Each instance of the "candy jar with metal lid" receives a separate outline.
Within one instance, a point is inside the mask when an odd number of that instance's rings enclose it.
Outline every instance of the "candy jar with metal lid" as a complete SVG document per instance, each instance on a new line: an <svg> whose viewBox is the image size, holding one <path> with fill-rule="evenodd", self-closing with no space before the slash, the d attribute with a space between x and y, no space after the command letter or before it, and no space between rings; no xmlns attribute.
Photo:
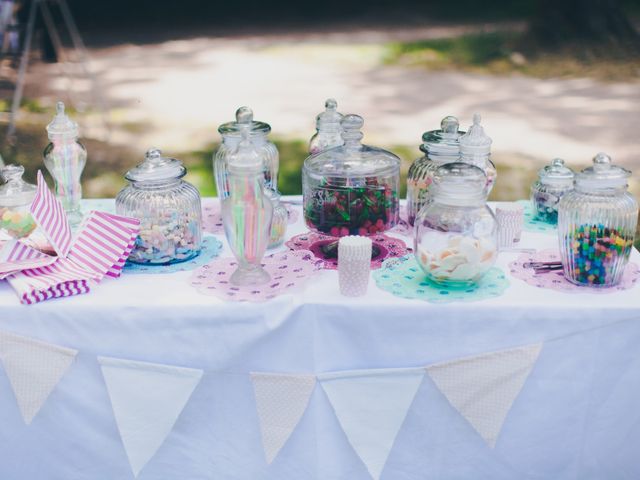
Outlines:
<svg viewBox="0 0 640 480"><path fill-rule="evenodd" d="M232 251L238 262L238 267L229 279L232 283L240 286L264 284L270 280L270 275L262 268L261 262L270 240L273 206L267 194L269 190L264 188L263 166L264 162L262 149L253 144L250 137L250 125L242 125L241 130L241 141L228 157L228 169L229 195L222 200L222 217L226 236Z"/></svg>
<svg viewBox="0 0 640 480"><path fill-rule="evenodd" d="M80 178L86 163L87 155L86 149L78 140L78 125L65 114L65 107L63 102L58 102L56 107L57 111L56 115L50 124L46 127L50 141L44 151L44 163L55 182L56 195L61 202L66 213L71 226L76 226L81 222L82 218L81 208L82 190Z"/></svg>
<svg viewBox="0 0 640 480"><path fill-rule="evenodd" d="M198 255L201 249L202 235L201 231L202 219L201 202L198 190L193 185L181 179L186 173L186 169L179 160L162 156L160 149L152 148L147 153L143 162L126 173L125 177L130 183L116 196L116 209L118 214L139 219L141 223L139 234L129 258L131 262L142 264L154 264L163 265L186 261Z"/></svg>
<svg viewBox="0 0 640 480"><path fill-rule="evenodd" d="M278 247L283 243L287 227L289 215L287 208L281 201L280 194L272 190L265 189L265 193L269 198L272 204L273 210L268 248L270 249Z"/></svg>
<svg viewBox="0 0 640 480"><path fill-rule="evenodd" d="M481 124L481 117L478 113L473 115L473 123L465 134L459 137L460 155L460 162L472 164L482 169L487 178L486 190L489 196L495 183L497 176L497 171L495 166L490 159L492 139L486 135Z"/></svg>
<svg viewBox="0 0 640 480"><path fill-rule="evenodd" d="M458 162L445 164L437 169L431 189L429 202L421 209L416 218L414 252L417 261L426 274L428 279L442 286L454 288L466 288L476 285L494 264L497 256L497 221L487 205L486 176L479 167Z"/></svg>
<svg viewBox="0 0 640 480"><path fill-rule="evenodd" d="M558 205L562 197L574 188L574 172L569 168L564 165L564 160L556 158L550 164L538 171L538 180L533 183L531 189L531 199L533 211L537 218L551 224L557 224L558 209Z"/></svg>
<svg viewBox="0 0 640 480"><path fill-rule="evenodd" d="M5 183L0 188L0 232L4 233L13 238L22 238L27 236L36 228L36 224L30 212L30 206L36 194L36 187L25 182L22 178L24 171L24 167L17 165L8 165L0 170L0 175Z"/></svg>
<svg viewBox="0 0 640 480"><path fill-rule="evenodd" d="M325 111L319 114L316 118L316 132L310 140L309 147L309 154L313 155L332 147L343 145L341 122L343 115L337 112L337 104L336 100L331 98L326 100L325 105Z"/></svg>
<svg viewBox="0 0 640 480"><path fill-rule="evenodd" d="M328 149L305 160L303 168L303 207L305 220L308 227L315 231L334 236L375 234L393 227L398 222L398 190L400 166L400 159L392 153L382 149L361 144L363 120L359 115L346 115L341 122L343 133L344 145Z"/></svg>
<svg viewBox="0 0 640 480"><path fill-rule="evenodd" d="M631 174L628 170L612 164L610 157L600 152L593 160L593 165L583 170L575 175L575 189L563 195L558 208L558 231L561 255L565 277L572 283L597 287L610 287L618 284L621 280L632 249L638 220L638 204L634 197L627 192L627 181Z"/></svg>
<svg viewBox="0 0 640 480"><path fill-rule="evenodd" d="M414 225L416 215L426 202L429 188L433 180L433 176L438 167L444 164L458 161L460 152L458 139L464 132L459 130L459 120L453 116L448 116L442 119L440 129L425 132L422 137L423 143L419 149L425 154L414 162L409 169L407 177L407 212L409 224Z"/></svg>
<svg viewBox="0 0 640 480"><path fill-rule="evenodd" d="M241 139L241 131L244 126L248 126L252 143L261 150L261 156L264 162L263 171L265 182L265 188L277 191L277 182L279 167L279 156L277 148L267 137L271 130L270 124L253 120L253 111L248 107L240 107L236 112L236 121L228 122L219 126L218 131L222 137L222 142L214 157L214 169L218 198L223 199L229 195L229 187L227 179L228 155L236 149Z"/></svg>

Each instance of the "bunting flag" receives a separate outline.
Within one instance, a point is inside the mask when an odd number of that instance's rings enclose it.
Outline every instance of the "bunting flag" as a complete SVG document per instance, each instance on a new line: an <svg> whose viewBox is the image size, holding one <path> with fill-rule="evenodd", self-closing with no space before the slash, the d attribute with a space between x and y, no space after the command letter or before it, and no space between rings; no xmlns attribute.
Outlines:
<svg viewBox="0 0 640 480"><path fill-rule="evenodd" d="M61 203L51 192L48 188L41 171L38 169L37 178L37 187L36 194L30 208L30 213L59 257L63 257L67 255L71 246L72 240L72 233L68 220Z"/></svg>
<svg viewBox="0 0 640 480"><path fill-rule="evenodd" d="M203 370L103 357L98 357L109 395L116 422L133 472L136 477L164 442L202 377Z"/></svg>
<svg viewBox="0 0 640 480"><path fill-rule="evenodd" d="M318 375L318 380L323 388L350 443L365 465L374 480L379 479L389 454L425 374L424 368L376 370L332 373Z"/></svg>
<svg viewBox="0 0 640 480"><path fill-rule="evenodd" d="M258 373L251 373L251 379L253 384L257 410L266 460L270 464L284 445L297 425L305 411L316 382L315 375L301 375Z"/></svg>
<svg viewBox="0 0 640 480"><path fill-rule="evenodd" d="M525 346L441 363L426 367L428 374L449 402L471 425L492 449L495 445L505 419L513 403L520 392L538 357L543 344L533 344Z"/></svg>
<svg viewBox="0 0 640 480"><path fill-rule="evenodd" d="M28 338L5 332L0 332L0 360L10 382L25 423L29 425L40 410L49 396L73 362L78 352L75 350L45 343Z"/></svg>

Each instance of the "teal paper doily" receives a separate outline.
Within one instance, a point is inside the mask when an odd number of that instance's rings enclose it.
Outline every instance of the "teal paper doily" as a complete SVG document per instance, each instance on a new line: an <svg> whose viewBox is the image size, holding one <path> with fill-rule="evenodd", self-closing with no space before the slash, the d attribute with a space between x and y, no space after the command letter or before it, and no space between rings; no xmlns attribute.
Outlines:
<svg viewBox="0 0 640 480"><path fill-rule="evenodd" d="M524 221L523 228L525 231L541 233L555 233L557 230L557 225L553 225L543 221L537 219L535 215L530 201L526 200L519 200L518 203L524 206Z"/></svg>
<svg viewBox="0 0 640 480"><path fill-rule="evenodd" d="M427 280L421 268L412 254L399 258L386 260L380 269L373 272L373 277L378 287L399 297L409 299L416 299L436 303L445 303L457 301L470 302L501 296L510 284L504 273L498 268L492 267L476 287L465 289L446 289Z"/></svg>

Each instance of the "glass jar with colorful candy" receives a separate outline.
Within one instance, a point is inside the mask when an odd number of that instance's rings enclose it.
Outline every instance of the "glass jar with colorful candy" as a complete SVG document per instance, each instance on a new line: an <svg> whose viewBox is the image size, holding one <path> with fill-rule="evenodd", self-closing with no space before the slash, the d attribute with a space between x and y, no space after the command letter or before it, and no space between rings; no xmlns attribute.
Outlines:
<svg viewBox="0 0 640 480"><path fill-rule="evenodd" d="M487 195L490 195L497 178L497 169L490 159L491 151L492 139L486 135L481 124L481 117L478 113L473 115L473 123L465 134L459 137L460 158L460 162L467 163L478 167L486 174L486 187Z"/></svg>
<svg viewBox="0 0 640 480"><path fill-rule="evenodd" d="M143 162L126 173L125 177L130 183L116 196L116 209L118 214L140 219L140 231L128 261L141 264L170 264L188 260L198 255L201 249L202 235L201 231L202 219L201 202L198 190L193 185L181 179L186 173L186 169L179 160L162 156L162 151L152 148L147 153Z"/></svg>
<svg viewBox="0 0 640 480"><path fill-rule="evenodd" d="M444 165L437 169L431 189L429 202L419 212L415 222L414 255L429 280L444 287L455 288L467 288L475 286L494 264L497 257L497 221L487 205L486 176L480 168L472 165L457 162Z"/></svg>
<svg viewBox="0 0 640 480"><path fill-rule="evenodd" d="M416 215L426 202L429 187L433 180L433 176L438 167L445 164L458 161L460 152L458 138L466 132L459 131L459 122L457 118L452 116L448 116L441 120L441 129L424 132L422 137L423 143L419 148L425 155L412 163L407 176L407 211L409 224L414 225Z"/></svg>
<svg viewBox="0 0 640 480"><path fill-rule="evenodd" d="M63 102L57 102L57 114L47 128L48 135L50 142L44 150L44 163L55 182L56 195L61 202L71 225L76 227L82 220L83 216L81 210L82 188L80 178L86 163L87 155L86 149L78 140L78 125L65 114L65 107Z"/></svg>
<svg viewBox="0 0 640 480"><path fill-rule="evenodd" d="M538 180L531 186L531 200L533 211L537 218L548 223L553 224L557 224L558 209L558 205L562 197L568 192L573 190L574 176L574 172L569 168L564 165L564 160L556 158L550 164L538 171Z"/></svg>
<svg viewBox="0 0 640 480"><path fill-rule="evenodd" d="M621 281L632 249L638 220L638 202L627 190L627 182L632 172L613 164L610 157L603 153L598 153L593 160L593 165L576 174L574 190L564 195L560 202L558 210L558 233L564 273L565 277L572 283L597 287L608 287L616 285Z"/></svg>
<svg viewBox="0 0 640 480"><path fill-rule="evenodd" d="M270 124L253 120L253 111L247 107L240 107L236 112L236 121L228 122L219 126L218 131L222 137L222 142L214 157L214 169L218 198L223 199L229 195L229 186L227 178L228 162L228 155L236 149L241 139L241 130L244 126L248 126L252 143L261 150L261 156L265 161L263 169L265 181L265 188L277 191L277 182L279 167L279 156L277 148L267 137L271 130Z"/></svg>
<svg viewBox="0 0 640 480"><path fill-rule="evenodd" d="M309 154L311 155L319 153L329 148L343 145L341 122L343 115L337 112L337 103L335 99L327 99L325 103L325 111L319 114L316 118L316 132L310 140L309 147Z"/></svg>
<svg viewBox="0 0 640 480"><path fill-rule="evenodd" d="M36 187L25 182L22 178L24 171L24 167L17 165L8 165L0 170L0 175L5 183L0 188L0 232L7 235L12 238L22 238L27 236L36 228L36 224L30 213L29 209L36 193Z"/></svg>
<svg viewBox="0 0 640 480"><path fill-rule="evenodd" d="M346 115L341 122L343 133L344 145L332 148L306 158L303 168L303 207L306 224L311 230L334 236L375 234L393 227L398 221L399 205L398 194L400 159L392 153L382 149L361 144L363 120L359 115Z"/></svg>

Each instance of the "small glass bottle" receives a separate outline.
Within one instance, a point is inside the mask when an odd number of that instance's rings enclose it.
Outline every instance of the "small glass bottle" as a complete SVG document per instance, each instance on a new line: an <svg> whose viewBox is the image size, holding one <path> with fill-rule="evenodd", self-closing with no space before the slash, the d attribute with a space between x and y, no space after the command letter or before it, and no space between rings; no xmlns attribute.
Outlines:
<svg viewBox="0 0 640 480"><path fill-rule="evenodd" d="M37 226L30 212L30 206L36 194L36 186L26 183L22 178L24 171L24 167L17 165L8 165L0 170L0 174L5 184L0 187L0 232L17 239L27 237Z"/></svg>
<svg viewBox="0 0 640 480"><path fill-rule="evenodd" d="M262 267L261 262L270 240L273 209L271 201L265 192L263 167L264 163L263 150L253 144L250 138L251 132L249 123L240 126L241 140L234 151L228 153L227 176L229 191L228 196L222 200L222 217L226 236L231 249L238 262L238 267L229 280L237 286L260 285L270 281L270 276Z"/></svg>
<svg viewBox="0 0 640 480"><path fill-rule="evenodd" d="M186 169L179 160L162 156L160 149L152 148L147 153L143 162L126 173L125 177L130 183L117 194L116 201L116 210L118 214L139 219L141 223L139 234L129 257L129 261L141 264L166 265L188 260L198 255L201 251L202 231L202 215L200 194L195 187L182 179L186 173Z"/></svg>
<svg viewBox="0 0 640 480"><path fill-rule="evenodd" d="M343 145L341 122L343 115L337 112L337 101L331 98L326 100L325 105L325 111L319 114L316 118L316 132L310 140L309 147L309 154L312 155L333 147Z"/></svg>
<svg viewBox="0 0 640 480"><path fill-rule="evenodd" d="M426 274L428 279L439 285L452 288L468 288L476 285L494 264L497 257L497 222L492 212L487 205L486 176L479 167L463 163L448 163L438 168L431 189L429 202L421 209L416 218L414 252L417 261Z"/></svg>
<svg viewBox="0 0 640 480"><path fill-rule="evenodd" d="M460 162L471 164L481 168L485 174L487 179L486 189L489 196L497 178L497 171L495 166L490 159L492 139L486 135L481 124L481 117L478 113L473 115L473 124L466 133L459 138L460 152Z"/></svg>
<svg viewBox="0 0 640 480"><path fill-rule="evenodd" d="M627 192L627 181L631 174L628 170L612 164L610 157L603 153L598 153L593 160L593 166L583 170L575 175L575 189L562 197L558 209L558 235L565 278L575 284L599 287L608 287L617 285L621 281L633 246L638 219L638 204L634 197Z"/></svg>
<svg viewBox="0 0 640 480"><path fill-rule="evenodd" d="M261 156L264 160L263 173L265 180L265 188L277 191L277 182L279 167L279 154L276 146L268 140L267 136L271 130L270 124L253 120L253 111L248 107L240 107L236 112L236 121L228 122L219 126L218 131L222 137L222 142L214 157L214 169L218 198L222 200L229 195L229 186L227 178L228 160L228 155L235 151L241 139L241 131L246 125L249 129L251 142L260 150Z"/></svg>
<svg viewBox="0 0 640 480"><path fill-rule="evenodd" d="M265 188L265 193L269 198L273 207L273 211L268 249L275 248L283 244L288 222L288 211L285 205L281 202L280 193Z"/></svg>
<svg viewBox="0 0 640 480"><path fill-rule="evenodd" d="M460 154L458 138L466 132L459 131L459 120L453 116L448 116L442 119L440 130L426 131L422 137L423 143L419 148L425 154L414 162L409 169L407 177L407 211L409 224L413 225L417 214L427 201L428 192L437 168L442 165L458 161Z"/></svg>
<svg viewBox="0 0 640 480"><path fill-rule="evenodd" d="M574 172L569 168L564 165L564 160L557 158L548 165L541 169L538 173L538 180L534 182L531 188L531 199L533 211L537 218L548 223L553 224L557 224L558 209L558 205L562 197L568 192L573 190L574 178Z"/></svg>
<svg viewBox="0 0 640 480"><path fill-rule="evenodd" d="M51 123L46 127L50 141L44 151L44 163L55 182L56 195L61 202L72 227L77 226L82 220L81 204L82 190L80 179L86 163L87 153L85 148L78 140L78 125L65 114L65 107L63 102L58 102L56 107L57 113Z"/></svg>

